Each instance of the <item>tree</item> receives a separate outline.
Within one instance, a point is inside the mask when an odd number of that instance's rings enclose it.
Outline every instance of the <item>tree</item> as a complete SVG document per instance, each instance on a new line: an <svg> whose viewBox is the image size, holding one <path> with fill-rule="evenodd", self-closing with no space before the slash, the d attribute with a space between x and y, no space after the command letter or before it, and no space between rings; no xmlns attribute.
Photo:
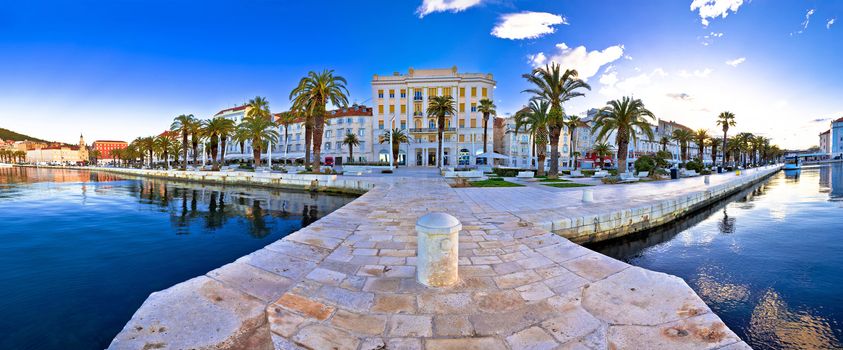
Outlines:
<svg viewBox="0 0 843 350"><path fill-rule="evenodd" d="M443 157L443 144L445 121L446 116L456 115L455 103L452 96L433 96L428 99L427 115L432 115L437 117L437 139L438 145L437 152L437 167L442 168L443 163L441 158Z"/></svg>
<svg viewBox="0 0 843 350"><path fill-rule="evenodd" d="M636 99L629 97L623 97L622 100L617 100L609 101L606 106L599 111L595 117L592 129L592 134L598 132L597 140L605 141L612 132L615 132L615 142L618 148L617 152L618 156L618 171L627 172L628 145L630 140L637 140L637 130L641 131L650 139L654 138L651 126L646 118L655 118L652 112L645 108L644 104L640 99Z"/></svg>
<svg viewBox="0 0 843 350"><path fill-rule="evenodd" d="M547 101L539 100L531 100L529 107L521 110L515 114L515 123L516 133L523 128L528 131L534 141L536 151L537 163L537 176L545 176L544 165L546 154L546 148L548 140L548 117L550 106Z"/></svg>
<svg viewBox="0 0 843 350"><path fill-rule="evenodd" d="M710 137L706 129L699 129L694 132L693 138L698 147L698 158L702 163L704 150L706 142Z"/></svg>
<svg viewBox="0 0 843 350"><path fill-rule="evenodd" d="M549 102L550 110L548 114L548 121L549 141L551 145L551 158L549 178L558 178L559 154L558 148L559 139L565 120L563 104L572 98L584 96L584 93L577 91L583 89L591 90L590 85L579 79L577 70L567 69L562 73L560 65L552 63L543 67L535 68L531 73L522 75L534 87L523 91L534 94L533 99L539 99Z"/></svg>
<svg viewBox="0 0 843 350"><path fill-rule="evenodd" d="M232 141L237 143L239 146L241 156L245 153L245 142L250 141L250 136L248 130L243 129L238 126L233 134Z"/></svg>
<svg viewBox="0 0 843 350"><path fill-rule="evenodd" d="M688 144L692 141L693 137L693 133L686 129L679 128L674 130L672 134L672 138L679 144L680 148L680 159L684 164L688 159Z"/></svg>
<svg viewBox="0 0 843 350"><path fill-rule="evenodd" d="M598 157L599 161L599 165L602 169L604 162L604 158L612 156L612 148L609 144L604 142L600 142L595 144L592 148L592 152Z"/></svg>
<svg viewBox="0 0 843 350"><path fill-rule="evenodd" d="M222 152L219 158L220 161L224 160L224 151L226 140L235 128L234 122L232 120L222 117L216 117L203 123L203 134L208 136L210 145L212 165L212 170L216 171L219 170L219 164L217 156L220 149L220 144L222 147Z"/></svg>
<svg viewBox="0 0 843 350"><path fill-rule="evenodd" d="M165 132L165 133L155 138L154 143L154 147L159 155L162 156L165 163L165 167L169 170L169 154L171 147L175 140L170 134Z"/></svg>
<svg viewBox="0 0 843 350"><path fill-rule="evenodd" d="M243 120L238 127L243 134L243 136L248 138L251 142L252 146L254 163L256 168L260 166L260 159L263 146L266 142L270 142L277 143L279 135L276 124L268 119L262 118L249 117L243 119Z"/></svg>
<svg viewBox="0 0 843 350"><path fill-rule="evenodd" d="M719 143L717 139L712 138L707 140L706 144L711 148L711 154L712 164L715 164L718 152L718 147Z"/></svg>
<svg viewBox="0 0 843 350"><path fill-rule="evenodd" d="M183 144L179 142L172 142L169 149L169 154L172 154L175 160L178 162L178 155L184 151ZM183 162L186 163L186 157Z"/></svg>
<svg viewBox="0 0 843 350"><path fill-rule="evenodd" d="M97 164L98 160L102 155L100 151L96 149L93 149L88 152L89 162L93 164Z"/></svg>
<svg viewBox="0 0 843 350"><path fill-rule="evenodd" d="M487 153L487 136L488 122L491 116L496 114L496 107L494 103L490 99L484 98L479 101L479 105L477 107L478 112L482 113L483 117L483 153Z"/></svg>
<svg viewBox="0 0 843 350"><path fill-rule="evenodd" d="M329 103L337 107L343 107L347 106L349 93L346 87L347 81L341 76L335 76L334 71L325 69L320 73L310 71L307 76L301 79L297 87L292 90L290 97L294 105L300 106L308 113L313 116L313 131L312 135L313 141L313 170L320 172L322 139L327 105Z"/></svg>
<svg viewBox="0 0 843 350"><path fill-rule="evenodd" d="M735 138L736 145L738 152L739 160L744 168L747 166L748 154L751 148L751 142L753 138L752 134L747 132L743 132L736 135Z"/></svg>
<svg viewBox="0 0 843 350"><path fill-rule="evenodd" d="M349 149L349 155L348 162L353 162L353 147L360 145L359 144L359 140L356 134L354 134L349 132L345 136L342 142L342 144L347 145Z"/></svg>
<svg viewBox="0 0 843 350"><path fill-rule="evenodd" d="M570 157L572 158L574 166L574 170L578 169L577 168L577 158L578 152L576 152L576 139L577 137L576 130L581 127L585 127L589 126L577 116L573 115L568 117L567 121L565 122L565 126L567 126L570 136L571 141L570 144Z"/></svg>
<svg viewBox="0 0 843 350"><path fill-rule="evenodd" d="M195 167L198 161L198 154L199 156L198 148L199 144L205 136L202 132L203 124L197 120L194 120L194 122L190 124L191 145L193 154L193 166Z"/></svg>
<svg viewBox="0 0 843 350"><path fill-rule="evenodd" d="M155 138L151 136L147 137L144 137L142 143L143 141L143 149L148 153L149 157L149 167L152 168L153 166L153 153L155 149Z"/></svg>
<svg viewBox="0 0 843 350"><path fill-rule="evenodd" d="M379 136L379 144L390 143L390 135L392 139L391 150L393 163L397 168L398 164L397 161L399 153L399 148L400 144L405 143L409 143L409 137L401 130L397 128L391 129L393 130L388 130Z"/></svg>
<svg viewBox="0 0 843 350"><path fill-rule="evenodd" d="M183 114L176 117L171 125L170 130L180 132L182 139L182 147L183 157L182 170L185 171L187 164L187 151L188 137L194 128L194 124L197 122L192 114L185 115Z"/></svg>
<svg viewBox="0 0 843 350"><path fill-rule="evenodd" d="M663 151L667 151L667 145L669 144L670 140L671 139L667 136L662 136L659 142L660 143L662 148L660 149Z"/></svg>
<svg viewBox="0 0 843 350"><path fill-rule="evenodd" d="M723 142L724 156L725 154L725 150L728 148L727 143L727 135L729 128L736 125L735 120L735 115L730 112L726 111L719 114L717 118L717 125L721 126L723 131ZM724 159L725 162L725 156Z"/></svg>
<svg viewBox="0 0 843 350"><path fill-rule="evenodd" d="M295 123L297 119L296 114L292 111L283 112L278 115L277 124L283 126L284 130L284 145L285 155L288 148L289 130L289 125Z"/></svg>

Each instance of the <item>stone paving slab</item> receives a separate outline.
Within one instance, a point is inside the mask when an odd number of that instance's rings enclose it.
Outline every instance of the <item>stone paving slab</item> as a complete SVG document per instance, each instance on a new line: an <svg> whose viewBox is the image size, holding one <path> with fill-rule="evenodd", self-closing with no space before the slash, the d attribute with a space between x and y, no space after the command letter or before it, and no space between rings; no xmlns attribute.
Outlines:
<svg viewBox="0 0 843 350"><path fill-rule="evenodd" d="M378 184L368 193L307 227L217 270L150 296L110 346L115 349L141 349L145 347L230 349L245 348L308 349L748 349L680 278L635 267L588 250L523 218L531 214L541 218L547 208L546 197L528 198L514 191L477 192L451 188L440 177L392 177L362 178ZM416 282L416 219L435 210L456 216L463 224L459 241L459 283L452 287L431 289ZM650 184L607 186L605 197L617 187L625 187L618 196L653 189ZM555 201L578 208L569 191L540 191L557 197ZM490 196L514 209L500 211L481 202ZM694 194L692 186L685 189L665 188L684 196ZM651 196L669 200L669 195L659 190ZM622 208L640 204L634 196ZM602 206L589 209L599 216ZM151 332L157 327L166 327L166 332ZM735 180L723 178L717 185Z"/></svg>

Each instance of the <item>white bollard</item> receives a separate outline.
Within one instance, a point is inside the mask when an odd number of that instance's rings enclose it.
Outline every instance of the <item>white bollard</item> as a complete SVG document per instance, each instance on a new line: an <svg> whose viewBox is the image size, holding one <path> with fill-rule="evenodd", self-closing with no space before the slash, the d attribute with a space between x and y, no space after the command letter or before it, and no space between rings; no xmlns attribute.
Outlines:
<svg viewBox="0 0 843 350"><path fill-rule="evenodd" d="M417 279L421 284L432 287L443 287L452 285L458 282L458 254L459 232L462 226L458 219L446 213L431 213L420 217L416 224L418 249L417 260Z"/></svg>
<svg viewBox="0 0 843 350"><path fill-rule="evenodd" d="M707 185L711 184L710 183L710 175L704 175L704 183Z"/></svg>
<svg viewBox="0 0 843 350"><path fill-rule="evenodd" d="M593 203L594 201L593 194L593 190L589 189L586 189L582 191L582 202L587 203Z"/></svg>

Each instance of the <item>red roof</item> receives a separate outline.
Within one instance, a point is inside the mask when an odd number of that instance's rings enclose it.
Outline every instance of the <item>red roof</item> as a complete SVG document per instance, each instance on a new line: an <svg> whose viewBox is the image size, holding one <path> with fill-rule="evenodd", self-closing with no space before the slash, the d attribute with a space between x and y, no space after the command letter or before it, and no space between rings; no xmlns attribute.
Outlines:
<svg viewBox="0 0 843 350"><path fill-rule="evenodd" d="M247 108L247 105L241 105L243 106L238 106L226 109L224 109L215 114L215 116L222 114L226 112L230 112L244 110Z"/></svg>
<svg viewBox="0 0 843 350"><path fill-rule="evenodd" d="M834 122L843 122L843 117L839 118L833 121Z"/></svg>

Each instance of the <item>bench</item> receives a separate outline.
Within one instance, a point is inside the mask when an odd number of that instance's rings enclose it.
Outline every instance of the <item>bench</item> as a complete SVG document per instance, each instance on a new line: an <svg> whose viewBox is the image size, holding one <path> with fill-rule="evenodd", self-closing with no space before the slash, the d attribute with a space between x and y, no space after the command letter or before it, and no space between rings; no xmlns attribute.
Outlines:
<svg viewBox="0 0 843 350"><path fill-rule="evenodd" d="M637 178L641 179L649 177L649 171L642 171L637 174Z"/></svg>
<svg viewBox="0 0 843 350"><path fill-rule="evenodd" d="M445 178L460 178L479 179L484 177L483 172L481 171L471 170L473 171L447 171L443 174Z"/></svg>
<svg viewBox="0 0 843 350"><path fill-rule="evenodd" d="M604 178L609 176L610 175L608 171L605 171L601 170L596 172L595 173L592 177L593 178Z"/></svg>
<svg viewBox="0 0 843 350"><path fill-rule="evenodd" d="M624 173L619 174L620 181L618 182L624 183L628 183L635 182L639 181L639 178L634 176L631 172L626 172Z"/></svg>
<svg viewBox="0 0 843 350"><path fill-rule="evenodd" d="M569 177L574 178L580 178L585 177L581 171L579 170L574 170L570 173Z"/></svg>

